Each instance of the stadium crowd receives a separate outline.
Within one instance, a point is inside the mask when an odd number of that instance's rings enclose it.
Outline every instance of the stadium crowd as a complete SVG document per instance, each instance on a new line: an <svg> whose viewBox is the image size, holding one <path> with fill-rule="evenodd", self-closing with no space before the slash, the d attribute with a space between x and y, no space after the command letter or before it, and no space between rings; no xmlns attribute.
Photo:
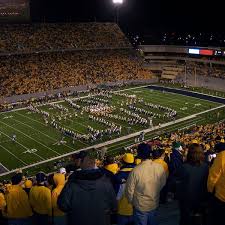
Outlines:
<svg viewBox="0 0 225 225"><path fill-rule="evenodd" d="M0 185L0 198L1 224L18 225L34 224L77 225L108 225L112 224L125 225L157 225L157 210L160 205L175 198L179 202L180 218L180 225L202 224L207 225L224 225L225 201L225 123L217 123L212 125L196 126L190 130L173 132L133 146L124 150L124 152L114 157L105 155L106 152L93 150L80 152L71 156L72 164L68 164L65 168L61 168L55 173L48 176L41 172L32 178L24 177L21 170L12 176L11 181L3 181Z"/></svg>
<svg viewBox="0 0 225 225"><path fill-rule="evenodd" d="M224 65L213 65L211 68L209 65L201 63L192 62L188 62L187 65L187 72L190 74L194 74L196 68L196 73L197 75L206 76L214 77L218 78L225 79Z"/></svg>
<svg viewBox="0 0 225 225"><path fill-rule="evenodd" d="M8 56L0 57L0 96L8 96L33 93L73 86L82 85L86 85L92 83L102 83L110 81L145 79L150 77L150 73L141 68L142 63L137 54L131 50L100 50L98 51L83 51L69 52L47 53L27 55Z"/></svg>
<svg viewBox="0 0 225 225"><path fill-rule="evenodd" d="M131 46L128 40L120 29L117 24L111 23L56 23L47 23L45 24L2 24L0 28L0 54L25 53L29 53L55 50L72 49L80 49L113 48L126 48Z"/></svg>

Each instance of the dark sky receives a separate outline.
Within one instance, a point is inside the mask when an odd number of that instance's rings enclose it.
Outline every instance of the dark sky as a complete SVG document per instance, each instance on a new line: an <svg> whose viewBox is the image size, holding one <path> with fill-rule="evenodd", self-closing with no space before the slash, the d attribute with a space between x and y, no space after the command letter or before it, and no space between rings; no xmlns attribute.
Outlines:
<svg viewBox="0 0 225 225"><path fill-rule="evenodd" d="M179 0L181 1L173 0L125 0L126 2L120 10L120 26L126 31L134 31L147 33L151 31L212 31L225 30L225 25L222 24L225 23L224 14L222 11L223 8L220 0L220 6L217 2L218 0L209 1L195 0ZM113 21L114 17L114 8L112 4L112 0L31 0L31 13L33 21L59 22L66 21L75 21L79 22L86 21L94 21L95 19L98 21Z"/></svg>

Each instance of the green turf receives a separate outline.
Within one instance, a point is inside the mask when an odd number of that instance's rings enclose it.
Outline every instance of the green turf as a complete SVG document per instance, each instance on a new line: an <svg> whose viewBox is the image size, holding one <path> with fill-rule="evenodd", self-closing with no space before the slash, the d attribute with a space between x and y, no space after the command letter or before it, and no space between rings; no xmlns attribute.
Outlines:
<svg viewBox="0 0 225 225"><path fill-rule="evenodd" d="M35 113L30 113L27 109L4 113L0 113L0 146L1 156L0 163L10 170L18 168L58 156L77 150L81 149L109 140L109 138L105 137L100 141L92 143L81 141L75 141L74 145L71 138L67 137L65 139L67 143L63 145L54 144L61 139L62 135L60 132L48 125L46 126L42 116ZM170 93L163 93L159 91L152 91L142 87L138 87L135 89L123 90L123 93L131 94L144 99L145 102L163 105L175 109L178 113L177 119L201 112L219 106L220 104L199 99ZM78 113L77 117L74 116L67 121L61 120L61 125L82 134L88 133L87 126L90 125L97 129L106 129L106 126L89 120L87 112L81 115L81 111L71 108L67 102L61 102L57 104L67 107L71 113ZM204 114L190 120L175 124L161 130L170 131L190 126L196 124L202 124L210 122L215 122L224 118L225 118L223 109L213 112ZM129 146L134 143L134 138L129 139L109 145L109 153L115 154L123 147ZM126 98L124 97L113 95L113 97L109 104L115 106L116 110L112 114L125 115L119 111L121 101L126 102ZM122 132L121 136L127 135L127 128L130 126L127 122L123 122L113 119L106 118L106 120L122 126ZM53 109L48 105L38 107L41 109L49 112L51 116L56 116L61 112L57 109ZM131 128L131 132L136 132L148 128L148 126L134 125ZM161 118L153 120L154 125L162 124L167 122L170 120ZM147 139L159 134L158 130L145 135ZM17 138L16 143L11 140L13 134L16 134ZM137 103L137 107L147 109L147 107ZM79 105L84 106L87 104L78 102ZM152 111L162 113L158 110L148 109ZM148 118L148 116L141 114L142 117ZM113 135L112 139L117 138L117 135ZM34 149L38 151L32 153ZM123 108L127 108L125 105ZM35 168L39 168L37 165Z"/></svg>

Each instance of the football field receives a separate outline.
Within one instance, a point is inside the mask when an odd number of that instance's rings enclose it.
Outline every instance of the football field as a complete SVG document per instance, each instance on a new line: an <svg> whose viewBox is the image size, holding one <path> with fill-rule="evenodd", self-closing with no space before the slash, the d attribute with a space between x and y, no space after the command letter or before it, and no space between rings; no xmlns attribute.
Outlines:
<svg viewBox="0 0 225 225"><path fill-rule="evenodd" d="M106 144L108 147L108 152L113 154L123 147L131 145L142 130L145 130L145 139L156 136L160 130L167 131L171 131L183 128L184 129L197 124L203 124L217 121L224 119L224 105L209 101L177 94L158 91L154 91L144 87L134 87L104 94L89 95L78 98L72 98L52 103L47 103L43 105L38 105L34 107L36 109L17 109L13 111L0 113L0 173L10 171L19 168L30 168L43 162L56 160L73 152L83 149L88 149L93 147L100 147ZM102 135L95 140L88 138L92 132L97 132L102 130ZM176 111L177 115L174 119L167 114L172 111ZM116 126L119 130L108 133L108 129ZM98 103L102 106L98 109L95 107ZM144 123L136 123L137 118ZM70 135L76 133L76 137ZM135 105L135 109L130 107Z"/></svg>

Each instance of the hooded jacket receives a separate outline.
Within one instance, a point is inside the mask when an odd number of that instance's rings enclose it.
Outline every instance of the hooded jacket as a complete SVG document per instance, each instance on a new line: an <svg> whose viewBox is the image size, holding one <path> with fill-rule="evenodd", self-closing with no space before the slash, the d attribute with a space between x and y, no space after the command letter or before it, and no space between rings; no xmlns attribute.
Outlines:
<svg viewBox="0 0 225 225"><path fill-rule="evenodd" d="M126 182L130 173L133 169L135 166L135 164L128 164L123 167L122 167L120 171L115 175L116 185L115 184L116 189L118 204L118 213L119 215L128 216L132 216L133 214L133 207L128 201L125 195L124 191L126 184Z"/></svg>
<svg viewBox="0 0 225 225"><path fill-rule="evenodd" d="M119 168L118 164L116 163L112 163L114 164L109 164L104 167L105 169L113 173L114 174L116 174L118 172Z"/></svg>
<svg viewBox="0 0 225 225"><path fill-rule="evenodd" d="M7 205L5 213L8 218L14 219L18 219L27 218L33 215L32 211L29 201L27 193L23 190L21 186L17 185L12 185L10 189L6 192L5 196L6 204Z"/></svg>
<svg viewBox="0 0 225 225"><path fill-rule="evenodd" d="M182 167L183 163L183 157L179 150L173 149L172 153L170 155L169 170L170 175L172 176L176 175L177 171L180 171L178 170Z"/></svg>
<svg viewBox="0 0 225 225"><path fill-rule="evenodd" d="M4 210L4 209L6 205L6 203L4 194L0 192L0 211Z"/></svg>
<svg viewBox="0 0 225 225"><path fill-rule="evenodd" d="M68 213L68 219L69 225L106 225L110 224L110 212L116 209L116 198L115 193L109 179L106 178L101 170L97 169L92 169L90 170L85 170L75 171L69 178L69 179L61 193L58 199L58 205L60 209L64 212Z"/></svg>
<svg viewBox="0 0 225 225"><path fill-rule="evenodd" d="M33 186L30 191L29 195L30 203L34 211L35 212L39 214L52 216L52 208L51 197L51 193L50 189L44 186Z"/></svg>
<svg viewBox="0 0 225 225"><path fill-rule="evenodd" d="M210 169L209 173L207 186L209 192L214 192L215 189L215 195L220 201L225 202L225 149L224 151L220 152L215 159L211 168Z"/></svg>
<svg viewBox="0 0 225 225"><path fill-rule="evenodd" d="M64 212L63 212L58 208L57 201L60 194L65 184L65 175L58 173L59 174L55 174L53 178L54 182L56 186L56 187L57 188L53 189L52 194L52 204L53 212L53 216L63 216L65 215Z"/></svg>

